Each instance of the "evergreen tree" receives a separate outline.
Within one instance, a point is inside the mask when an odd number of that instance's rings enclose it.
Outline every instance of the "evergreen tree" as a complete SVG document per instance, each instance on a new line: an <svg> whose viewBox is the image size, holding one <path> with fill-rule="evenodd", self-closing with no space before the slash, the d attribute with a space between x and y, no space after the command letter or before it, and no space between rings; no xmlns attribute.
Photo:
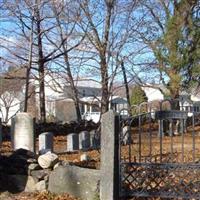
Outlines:
<svg viewBox="0 0 200 200"><path fill-rule="evenodd" d="M146 102L148 99L145 93L139 85L137 85L133 87L131 97L131 105L138 105L142 103L142 102Z"/></svg>

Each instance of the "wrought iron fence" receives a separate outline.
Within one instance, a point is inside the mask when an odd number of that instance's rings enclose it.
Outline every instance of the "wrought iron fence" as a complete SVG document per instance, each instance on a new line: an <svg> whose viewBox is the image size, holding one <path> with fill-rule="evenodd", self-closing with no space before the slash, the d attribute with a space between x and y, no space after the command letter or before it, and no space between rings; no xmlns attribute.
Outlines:
<svg viewBox="0 0 200 200"><path fill-rule="evenodd" d="M180 100L171 101L165 100L156 104L148 103L143 103L138 106L133 106L129 111L129 116L125 118L120 118L119 122L121 129L119 134L120 138L119 156L120 160L120 194L124 197L156 197L171 198L200 199L200 113L198 109L195 109L193 102L191 102L189 110Z"/></svg>

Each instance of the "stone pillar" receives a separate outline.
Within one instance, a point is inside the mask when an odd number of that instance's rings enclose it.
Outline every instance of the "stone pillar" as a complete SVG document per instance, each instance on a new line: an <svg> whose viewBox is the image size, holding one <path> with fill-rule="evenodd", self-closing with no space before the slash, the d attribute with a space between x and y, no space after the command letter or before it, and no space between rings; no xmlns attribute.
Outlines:
<svg viewBox="0 0 200 200"><path fill-rule="evenodd" d="M79 150L79 135L75 133L69 133L71 134L67 135L67 150L68 152L72 152L78 150Z"/></svg>
<svg viewBox="0 0 200 200"><path fill-rule="evenodd" d="M21 148L29 150L33 152L35 152L34 128L34 124L33 119L28 113L22 112L23 113L18 113L15 117L13 131L13 142L14 150L20 149Z"/></svg>
<svg viewBox="0 0 200 200"><path fill-rule="evenodd" d="M86 151L89 150L90 146L90 136L89 132L85 131L83 131L79 133L79 149L82 150Z"/></svg>
<svg viewBox="0 0 200 200"><path fill-rule="evenodd" d="M111 110L106 113L102 115L101 134L101 166L100 171L101 175L100 186L100 199L103 200L118 200L119 198L119 157L118 153L119 147L119 122L118 118L113 110Z"/></svg>
<svg viewBox="0 0 200 200"><path fill-rule="evenodd" d="M53 133L49 132L46 132L39 135L39 153L42 154L43 154L49 151L53 152Z"/></svg>

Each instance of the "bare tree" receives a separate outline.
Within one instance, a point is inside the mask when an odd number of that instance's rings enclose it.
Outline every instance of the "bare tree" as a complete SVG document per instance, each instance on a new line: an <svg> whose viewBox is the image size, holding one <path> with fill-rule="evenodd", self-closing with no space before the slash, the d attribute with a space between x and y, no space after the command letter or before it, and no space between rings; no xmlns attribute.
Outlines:
<svg viewBox="0 0 200 200"><path fill-rule="evenodd" d="M99 66L99 71L102 88L101 110L102 114L108 110L109 100L113 91L113 84L116 76L119 72L121 75L121 66L119 61L119 57L123 57L127 54L129 54L125 49L130 45L129 41L130 36L131 28L130 19L133 14L136 3L136 1L125 1L103 0L94 2L85 0L83 1L78 1L80 4L83 13L82 17L79 21L81 28L85 31L87 40L90 45L90 54L93 55L93 60L96 59L97 66L93 67L97 69L98 64ZM95 62L89 59L90 64Z"/></svg>

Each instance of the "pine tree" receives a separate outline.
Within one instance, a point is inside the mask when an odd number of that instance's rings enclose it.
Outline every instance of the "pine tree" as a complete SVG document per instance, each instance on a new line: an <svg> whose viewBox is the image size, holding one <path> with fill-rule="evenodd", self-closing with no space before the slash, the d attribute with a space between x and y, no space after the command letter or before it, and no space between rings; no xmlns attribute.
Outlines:
<svg viewBox="0 0 200 200"><path fill-rule="evenodd" d="M131 97L131 105L138 105L142 103L142 102L146 102L148 99L145 93L139 85L137 85L133 87Z"/></svg>

